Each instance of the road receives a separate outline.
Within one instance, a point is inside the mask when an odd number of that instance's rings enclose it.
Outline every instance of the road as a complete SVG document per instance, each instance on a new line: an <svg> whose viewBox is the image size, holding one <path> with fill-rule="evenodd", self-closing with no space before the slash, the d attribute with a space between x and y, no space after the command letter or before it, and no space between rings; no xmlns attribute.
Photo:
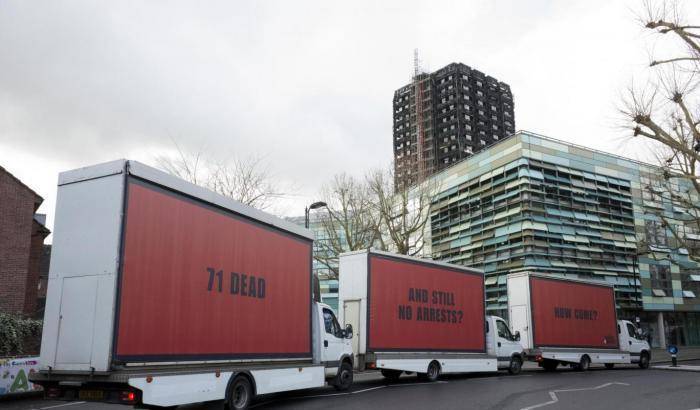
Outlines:
<svg viewBox="0 0 700 410"><path fill-rule="evenodd" d="M563 370L556 373L547 373L537 370L527 371L518 376L484 374L442 377L437 383L420 383L414 377L404 376L397 383L388 384L376 373L358 375L351 392L339 393L330 388L267 396L256 402L253 407L260 410L285 409L335 409L379 408L383 410L400 409L500 409L511 410L598 409L633 410L648 409L681 410L700 409L700 373L656 370L642 370L633 366L609 370L594 368L585 373ZM127 406L96 403L59 402L32 399L0 403L0 408L10 410L49 409L72 410L102 409L109 410L125 410ZM220 402L179 407L188 410L218 410L223 408Z"/></svg>

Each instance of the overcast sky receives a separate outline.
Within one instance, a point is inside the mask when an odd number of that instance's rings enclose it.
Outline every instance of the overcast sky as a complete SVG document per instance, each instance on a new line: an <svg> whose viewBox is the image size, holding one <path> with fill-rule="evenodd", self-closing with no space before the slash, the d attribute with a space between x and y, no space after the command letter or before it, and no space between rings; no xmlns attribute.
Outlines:
<svg viewBox="0 0 700 410"><path fill-rule="evenodd" d="M219 157L265 155L279 181L299 188L280 208L285 215L300 214L325 180L342 171L362 176L368 168L388 165L392 159L392 92L410 81L414 48L418 48L426 66L432 71L452 62L462 62L510 84L514 95L516 127L634 158L644 156L618 127L617 104L624 89L644 72L655 43L635 19L641 0L573 0L569 1L465 0L451 2L369 1L221 1L121 1L117 2L71 1L32 2L3 0L0 4L0 163L46 199L39 212L47 213L52 228L57 175L60 171L125 157L153 164L155 156L173 150L173 139L188 150L203 150ZM699 6L686 1L686 12L697 21Z"/></svg>

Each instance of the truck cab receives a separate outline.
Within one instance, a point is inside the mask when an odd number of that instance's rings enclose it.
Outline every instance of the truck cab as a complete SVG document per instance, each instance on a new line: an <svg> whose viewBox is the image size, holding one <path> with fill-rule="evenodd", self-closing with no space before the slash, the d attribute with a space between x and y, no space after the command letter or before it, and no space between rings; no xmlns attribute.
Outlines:
<svg viewBox="0 0 700 410"><path fill-rule="evenodd" d="M507 369L510 374L516 374L520 373L522 367L524 356L524 351L520 341L520 336L519 332L512 333L506 321L500 317L494 316L486 316L486 339L488 355L497 357L498 369Z"/></svg>
<svg viewBox="0 0 700 410"><path fill-rule="evenodd" d="M329 305L313 301L313 351L314 363L325 365L325 379L338 390L346 390L353 382L353 353L351 341L353 334L352 326L348 325L344 328L340 326L335 314Z"/></svg>
<svg viewBox="0 0 700 410"><path fill-rule="evenodd" d="M632 322L625 320L618 320L618 329L620 348L621 351L629 353L631 362L636 363L642 368L647 368L649 365L651 357L651 349L642 332Z"/></svg>

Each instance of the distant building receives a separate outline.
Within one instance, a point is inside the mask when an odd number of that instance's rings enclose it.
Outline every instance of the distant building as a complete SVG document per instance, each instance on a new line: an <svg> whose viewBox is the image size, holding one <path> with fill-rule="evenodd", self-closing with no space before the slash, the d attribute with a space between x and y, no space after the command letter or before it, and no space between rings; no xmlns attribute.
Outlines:
<svg viewBox="0 0 700 410"><path fill-rule="evenodd" d="M394 92L393 103L393 139L395 178L396 186L409 186L421 181L421 175L427 177L455 163L512 134L515 129L513 98L509 85L461 63L452 63L432 73L419 74L412 83L404 86Z"/></svg>
<svg viewBox="0 0 700 410"><path fill-rule="evenodd" d="M333 308L337 313L338 309L338 289L339 283L336 274L329 268L314 258L312 266L312 271L319 278L321 291L321 298L322 302L327 304ZM310 219L309 229L314 233L315 237L313 251L315 255L323 251L321 246L319 246L322 241L327 240L324 226L323 226L321 214L325 214L324 210L317 212L311 212ZM305 226L305 218L301 216L287 218L288 220L301 226Z"/></svg>
<svg viewBox="0 0 700 410"><path fill-rule="evenodd" d="M426 253L436 259L485 269L487 312L507 317L506 275L511 272L528 271L605 282L615 285L619 317L631 319L640 318L642 326L652 332L652 345L662 346L668 343L683 345L700 345L700 265L689 258L689 249L682 248L655 213L663 212L664 218L675 222L689 243L700 245L700 233L694 226L684 226L673 214L679 211L666 199L652 195L642 188L661 178L661 171L658 167L527 132L518 133L435 175L442 191L434 198L430 213L430 243ZM697 193L692 193L694 203L700 203ZM681 186L688 181L673 181Z"/></svg>
<svg viewBox="0 0 700 410"><path fill-rule="evenodd" d="M51 253L52 245L48 244L44 244L42 248L42 253L40 258L39 277L37 296L37 317L43 317L46 300Z"/></svg>
<svg viewBox="0 0 700 410"><path fill-rule="evenodd" d="M44 239L50 232L45 226L45 215L35 214L44 199L3 168L0 166L0 311L24 314L30 316L37 316L37 302L40 266Z"/></svg>

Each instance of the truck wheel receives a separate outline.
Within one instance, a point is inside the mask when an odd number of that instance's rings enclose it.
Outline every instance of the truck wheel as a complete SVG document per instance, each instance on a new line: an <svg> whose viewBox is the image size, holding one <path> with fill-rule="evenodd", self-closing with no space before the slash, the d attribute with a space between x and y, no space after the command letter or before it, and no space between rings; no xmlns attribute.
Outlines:
<svg viewBox="0 0 700 410"><path fill-rule="evenodd" d="M436 382L440 374L440 366L438 362L434 361L429 364L426 376L426 380L430 382Z"/></svg>
<svg viewBox="0 0 700 410"><path fill-rule="evenodd" d="M590 366L590 359L585 355L583 356L582 356L579 363L575 365L574 366L575 370L583 372L588 370Z"/></svg>
<svg viewBox="0 0 700 410"><path fill-rule="evenodd" d="M615 364L613 363L606 363L604 364L605 368L609 370L614 368Z"/></svg>
<svg viewBox="0 0 700 410"><path fill-rule="evenodd" d="M353 381L353 370L351 365L347 362L343 362L339 368L338 372L335 379L333 383L334 388L339 391L344 391L348 389L352 385Z"/></svg>
<svg viewBox="0 0 700 410"><path fill-rule="evenodd" d="M388 380L389 381L394 382L398 381L400 377L402 372L397 370L386 369L382 369L381 372L382 376Z"/></svg>
<svg viewBox="0 0 700 410"><path fill-rule="evenodd" d="M522 369L522 361L520 357L515 356L511 358L511 359L508 370L509 374L514 375L516 375L520 373Z"/></svg>
<svg viewBox="0 0 700 410"><path fill-rule="evenodd" d="M642 352L641 356L640 354L640 359L638 364L641 369L648 369L650 364L650 357L648 353L646 352Z"/></svg>
<svg viewBox="0 0 700 410"><path fill-rule="evenodd" d="M232 410L240 410L247 409L253 398L253 392L252 385L246 376L238 376L233 382L230 387L230 390L228 396L228 408Z"/></svg>
<svg viewBox="0 0 700 410"><path fill-rule="evenodd" d="M546 371L548 372L552 372L556 370L558 366L558 362L554 360L549 360L545 359L541 364L542 368Z"/></svg>

